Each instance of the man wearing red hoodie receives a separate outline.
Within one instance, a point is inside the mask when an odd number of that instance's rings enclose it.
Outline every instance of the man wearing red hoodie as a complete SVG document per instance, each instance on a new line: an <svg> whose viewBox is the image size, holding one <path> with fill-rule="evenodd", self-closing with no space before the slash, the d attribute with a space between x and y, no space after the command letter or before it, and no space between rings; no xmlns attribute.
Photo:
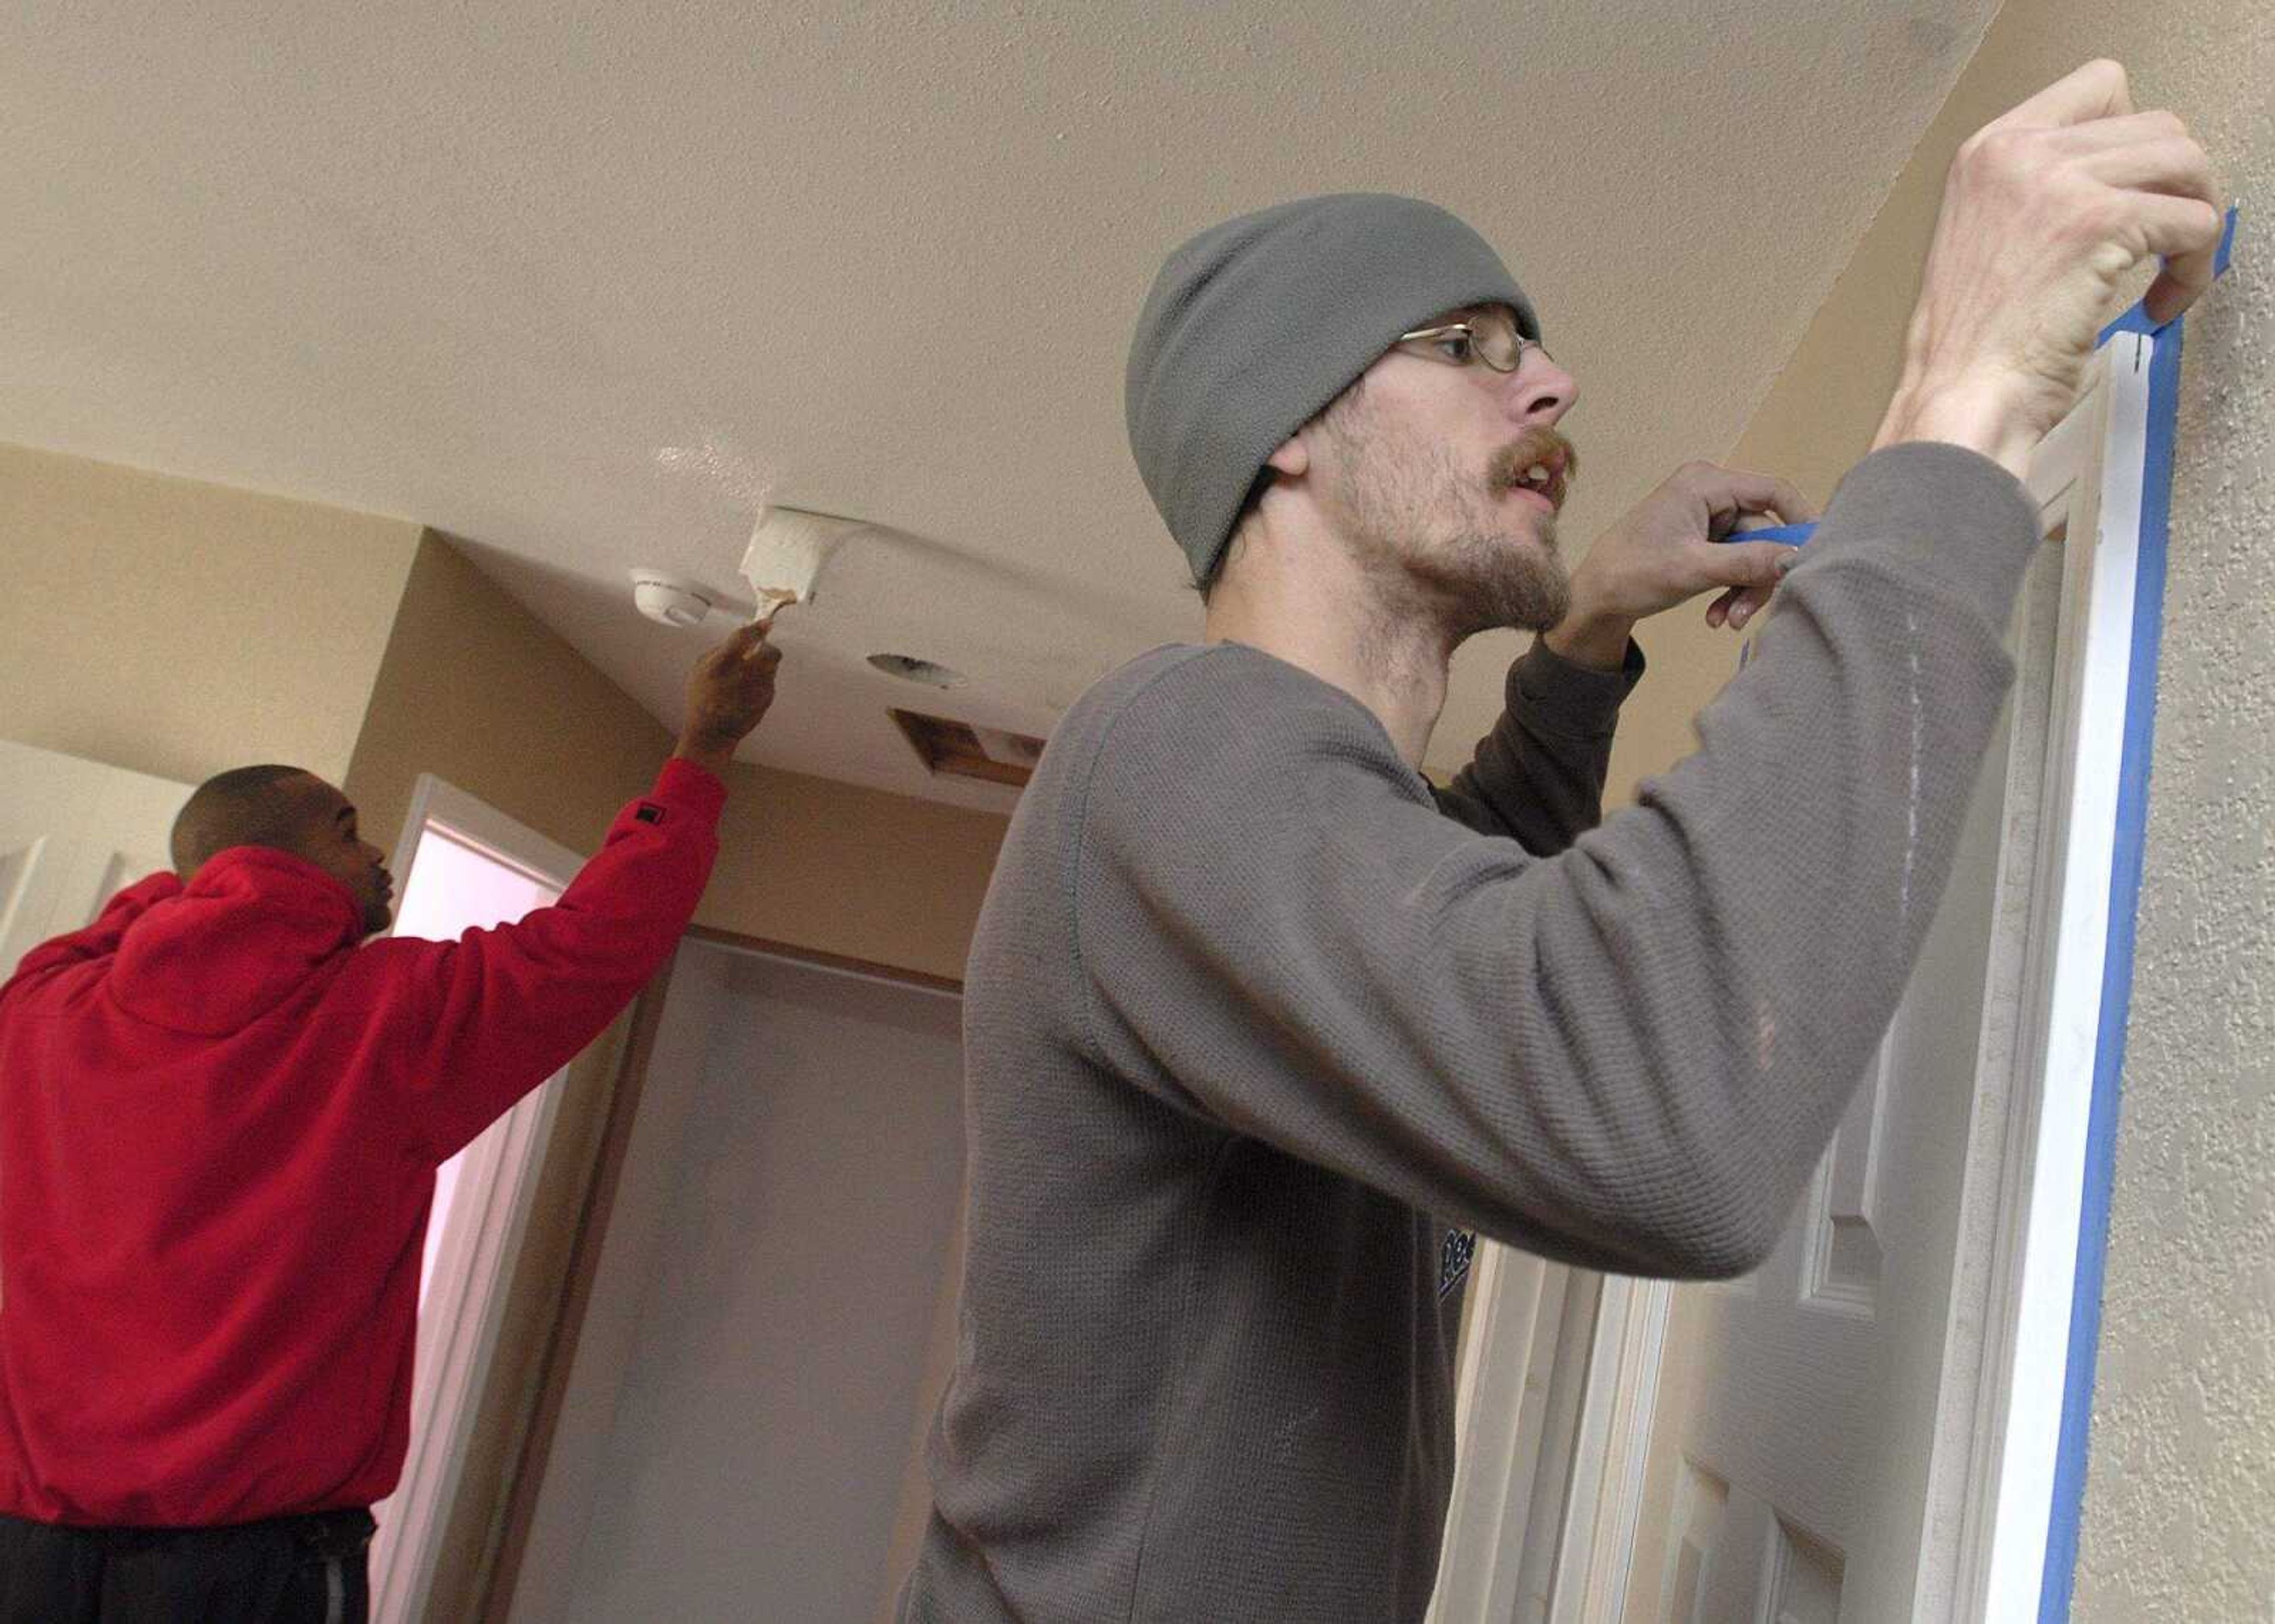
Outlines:
<svg viewBox="0 0 2275 1624"><path fill-rule="evenodd" d="M238 768L193 793L174 827L176 867L121 892L91 927L33 949L0 992L0 1624L363 1619L370 1505L394 1489L406 1450L419 1262L437 1167L600 1034L661 964L692 918L713 864L725 763L771 705L778 652L750 626L707 654L691 678L685 729L650 794L618 814L603 846L552 907L452 942L363 939L389 923L392 881L339 790L294 768Z"/></svg>

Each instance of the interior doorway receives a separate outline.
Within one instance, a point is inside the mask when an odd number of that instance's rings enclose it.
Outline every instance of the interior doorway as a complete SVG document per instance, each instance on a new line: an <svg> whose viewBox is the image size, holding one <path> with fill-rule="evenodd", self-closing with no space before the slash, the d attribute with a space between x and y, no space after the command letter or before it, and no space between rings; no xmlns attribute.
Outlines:
<svg viewBox="0 0 2275 1624"><path fill-rule="evenodd" d="M556 1074L440 1168L424 1243L410 1445L397 1491L374 1509L380 1526L371 1554L372 1616L376 1624L409 1624L426 1616L439 1542L457 1492L465 1450L496 1348L510 1269L526 1226L529 1204L557 1111L561 1078ZM420 776L392 866L404 886L393 934L452 940L465 932L508 924L556 901L581 863L577 855L431 774Z"/></svg>

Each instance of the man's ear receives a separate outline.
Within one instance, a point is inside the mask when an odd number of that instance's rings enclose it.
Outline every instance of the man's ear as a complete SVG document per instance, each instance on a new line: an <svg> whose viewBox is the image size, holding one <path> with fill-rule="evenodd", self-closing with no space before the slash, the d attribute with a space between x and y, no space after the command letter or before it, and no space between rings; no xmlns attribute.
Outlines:
<svg viewBox="0 0 2275 1624"><path fill-rule="evenodd" d="M1298 430L1273 452L1265 465L1285 478L1300 478L1308 472L1309 463L1308 445L1302 430Z"/></svg>

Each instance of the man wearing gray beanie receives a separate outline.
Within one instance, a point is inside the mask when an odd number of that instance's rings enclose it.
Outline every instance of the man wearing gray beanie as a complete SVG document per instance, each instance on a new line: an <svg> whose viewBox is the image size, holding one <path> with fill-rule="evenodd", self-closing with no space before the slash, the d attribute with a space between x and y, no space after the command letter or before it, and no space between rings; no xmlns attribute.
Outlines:
<svg viewBox="0 0 2275 1624"><path fill-rule="evenodd" d="M1742 514L1812 517L1788 485L1698 463L1677 473L1565 570L1553 533L1576 464L1561 428L1576 389L1500 256L1453 215L1410 198L1347 194L1283 203L1205 230L1169 257L1138 321L1124 396L1138 468L1207 603L1204 640L1146 653L1099 683L1062 720L1013 821L971 948L965 997L971 1192L957 1364L931 1437L935 1509L901 1607L904 1620L1413 1621L1430 1603L1454 1460L1452 1352L1476 1235L1593 1269L1692 1279L1742 1274L1774 1245L1890 1018L1931 918L2011 671L2001 637L2037 527L2014 471L2068 404L2122 268L2165 253L2150 313L2170 316L2206 279L2218 219L2201 150L2106 116L2125 100L2121 69L2098 63L2024 103L1955 165L1889 416L1805 550L1723 540ZM1714 623L1742 624L1775 590L1781 603L1745 670L1699 719L1702 748L1607 820L1599 803L1617 709L1643 671L1633 623L1708 591ZM1459 642L1500 625L1542 634L1508 673L1504 714L1449 786L1417 770Z"/></svg>

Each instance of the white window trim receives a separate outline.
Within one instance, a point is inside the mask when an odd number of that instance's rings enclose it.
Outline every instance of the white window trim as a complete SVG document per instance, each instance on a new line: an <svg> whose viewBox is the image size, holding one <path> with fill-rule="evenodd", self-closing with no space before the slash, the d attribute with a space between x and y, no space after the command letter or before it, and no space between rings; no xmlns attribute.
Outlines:
<svg viewBox="0 0 2275 1624"><path fill-rule="evenodd" d="M398 1486L386 1503L382 1531L373 1548L370 1580L371 1617L377 1624L406 1624L424 1617L435 1577L439 1542L454 1504L502 1326L507 1289L558 1111L560 1089L546 1085L528 1093L468 1147L438 1254L435 1278L419 1312L410 1442ZM556 892L564 889L583 863L578 856L431 774L418 778L391 871L408 880L422 835L433 826Z"/></svg>
<svg viewBox="0 0 2275 1624"><path fill-rule="evenodd" d="M2109 985L2121 784L2128 767L2126 728L2077 725L2076 717L2120 719L2153 694L2155 626L2138 626L2152 416L2172 409L2150 387L2158 344L2179 347L2177 328L2162 336L2123 329L2108 335L2084 399L2036 449L2026 485L2040 509L2043 532L2067 528L2039 849L2042 865L2028 890L2024 986L2031 998L2010 1063L1993 1235L1974 1388L1974 1452L1965 1466L1950 1618L1966 1620L2034 1619L2046 1604L2049 1536L2075 1523L2075 1484L2062 1485L2066 1416L2091 1378L2091 1344L2073 1347L2081 1253L2106 1224L2090 1190L2092 1140L2112 1128L2093 1117L2097 1069L2113 1065L2103 1005L2130 985ZM1460 1453L1432 1624L1503 1624L1514 1615L1560 1624L1617 1624L1623 1615L1671 1291L1664 1282L1607 1278L1586 1336L1546 1346L1535 1333L1542 1303L1563 1301L1560 1266L1490 1243L1481 1247L1458 1392ZM1585 1401L1561 1436L1549 1427L1546 1395L1576 1351L1585 1370ZM1560 1526L1553 1542L1525 1525L1546 1471L1561 1474L1547 1507ZM2149 569L2163 569L2160 528ZM1520 1596L1538 1611L1512 1613Z"/></svg>

